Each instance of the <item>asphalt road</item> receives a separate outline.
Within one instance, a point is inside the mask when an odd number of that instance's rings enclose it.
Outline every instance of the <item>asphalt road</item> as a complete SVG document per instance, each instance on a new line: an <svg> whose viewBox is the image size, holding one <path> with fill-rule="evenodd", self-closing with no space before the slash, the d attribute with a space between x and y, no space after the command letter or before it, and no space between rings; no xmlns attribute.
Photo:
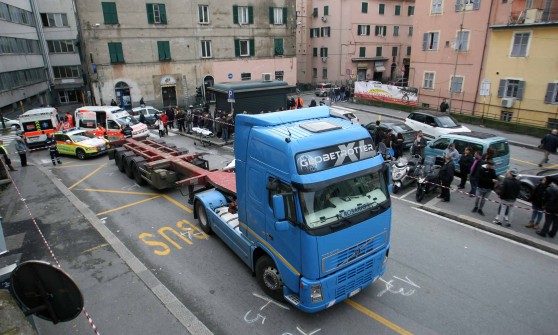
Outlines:
<svg viewBox="0 0 558 335"><path fill-rule="evenodd" d="M114 163L105 156L83 161L64 156L64 164L51 170L82 202L88 205L125 246L188 308L215 334L491 334L554 334L558 323L554 304L558 299L558 289L555 282L558 258L542 252L417 209L415 203L403 197L393 198L392 245L387 273L373 285L350 300L317 314L305 314L287 305L271 302L258 287L248 268L217 237L204 235L197 227L185 198L178 191L158 192L148 187L141 187L118 171ZM212 168L222 168L233 158L232 151L223 148L194 146L191 139L179 136L166 137L167 142L196 151L206 152ZM533 164L526 149L512 147L512 157L521 157L521 161L512 159L513 164ZM30 155L32 163L49 166L48 152L40 151ZM136 316L138 323L149 322L149 314ZM367 117L375 122L375 116L358 114L364 124ZM134 299L133 295L123 291L122 299ZM43 334L57 334L55 327L50 332L44 330Z"/></svg>

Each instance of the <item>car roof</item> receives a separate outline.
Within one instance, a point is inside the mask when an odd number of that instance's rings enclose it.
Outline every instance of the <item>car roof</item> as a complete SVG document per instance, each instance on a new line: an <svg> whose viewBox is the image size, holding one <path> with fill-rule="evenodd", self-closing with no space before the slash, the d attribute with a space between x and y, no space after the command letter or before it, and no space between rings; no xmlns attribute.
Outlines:
<svg viewBox="0 0 558 335"><path fill-rule="evenodd" d="M456 137L469 138L482 139L480 140L488 139L503 140L507 141L508 139L507 138L488 133L475 131L470 131L472 132L457 132L446 134L440 135L439 139L440 138L445 137Z"/></svg>
<svg viewBox="0 0 558 335"><path fill-rule="evenodd" d="M443 116L452 116L447 113L437 112L439 111L421 110L417 110L412 112L408 115L414 114L412 113L419 114L423 114L436 117Z"/></svg>
<svg viewBox="0 0 558 335"><path fill-rule="evenodd" d="M154 107L150 106L145 106L143 107L139 106L141 107L136 107L132 109L134 111L142 109L146 109L150 108L151 109L155 109Z"/></svg>

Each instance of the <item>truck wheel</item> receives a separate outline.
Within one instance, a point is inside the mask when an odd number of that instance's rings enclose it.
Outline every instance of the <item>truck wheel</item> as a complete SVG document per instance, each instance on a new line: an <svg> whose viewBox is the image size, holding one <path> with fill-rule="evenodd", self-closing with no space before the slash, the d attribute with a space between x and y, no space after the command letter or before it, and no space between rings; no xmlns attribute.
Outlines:
<svg viewBox="0 0 558 335"><path fill-rule="evenodd" d="M263 255L257 260L256 265L256 277L259 284L265 293L274 299L280 301L284 301L283 288L283 283L280 275L276 265L270 257L266 255Z"/></svg>
<svg viewBox="0 0 558 335"><path fill-rule="evenodd" d="M125 172L124 152L117 152L115 158L116 164L120 172Z"/></svg>
<svg viewBox="0 0 558 335"><path fill-rule="evenodd" d="M211 227L210 227L206 211L204 206L202 202L198 201L197 203L196 201L196 210L198 214L198 219L201 229L207 234L211 234Z"/></svg>
<svg viewBox="0 0 558 335"><path fill-rule="evenodd" d="M84 150L80 149L77 149L76 151L76 155L78 159L83 160L87 157L86 156Z"/></svg>
<svg viewBox="0 0 558 335"><path fill-rule="evenodd" d="M417 188L416 196L416 200L417 202L421 202L423 199L425 194L424 190L420 187Z"/></svg>
<svg viewBox="0 0 558 335"><path fill-rule="evenodd" d="M146 180L142 178L138 163L136 161L132 161L131 164L131 168L134 180L135 180L138 185L142 186L147 184L147 182Z"/></svg>
<svg viewBox="0 0 558 335"><path fill-rule="evenodd" d="M123 159L124 165L124 169L127 176L131 179L133 179L134 178L132 169L131 165L132 163L132 159L136 157L134 156L124 156Z"/></svg>

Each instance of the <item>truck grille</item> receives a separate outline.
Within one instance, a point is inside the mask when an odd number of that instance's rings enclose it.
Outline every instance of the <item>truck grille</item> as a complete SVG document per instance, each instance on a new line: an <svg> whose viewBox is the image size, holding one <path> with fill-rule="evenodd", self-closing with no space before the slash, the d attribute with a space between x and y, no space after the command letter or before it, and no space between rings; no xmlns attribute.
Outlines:
<svg viewBox="0 0 558 335"><path fill-rule="evenodd" d="M369 282L373 280L373 272L374 260L370 258L370 260L354 268L339 275L337 279L337 285L335 291L335 299L343 297L360 287Z"/></svg>
<svg viewBox="0 0 558 335"><path fill-rule="evenodd" d="M387 230L381 233L357 244L344 250L335 252L324 256L322 259L322 270L324 274L334 271L342 267L346 266L367 256L370 254L374 253L381 248L387 243Z"/></svg>

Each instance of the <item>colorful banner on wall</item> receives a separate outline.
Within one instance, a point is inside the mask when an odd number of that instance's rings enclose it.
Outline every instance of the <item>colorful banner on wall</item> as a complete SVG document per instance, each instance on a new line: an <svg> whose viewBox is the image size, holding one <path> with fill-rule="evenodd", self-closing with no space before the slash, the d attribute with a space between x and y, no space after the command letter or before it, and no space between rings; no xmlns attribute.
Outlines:
<svg viewBox="0 0 558 335"><path fill-rule="evenodd" d="M370 81L356 81L355 86L354 97L360 98L398 104L413 106L417 106L418 96L418 89L410 87L401 87L390 85L382 84L378 82Z"/></svg>

